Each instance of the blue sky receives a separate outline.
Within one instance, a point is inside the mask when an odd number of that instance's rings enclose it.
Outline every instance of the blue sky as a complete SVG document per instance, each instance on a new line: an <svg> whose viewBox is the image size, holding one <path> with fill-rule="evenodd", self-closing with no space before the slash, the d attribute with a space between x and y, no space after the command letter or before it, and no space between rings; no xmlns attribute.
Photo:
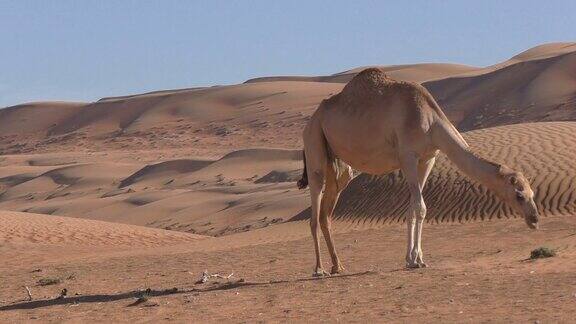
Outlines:
<svg viewBox="0 0 576 324"><path fill-rule="evenodd" d="M0 107L31 101L50 100L92 101L104 96L121 95L156 90L208 85L238 83L253 77L272 75L311 75L330 74L363 65L429 62L448 62L484 66L504 60L523 50L541 43L576 40L576 1L312 1L217 1L150 1L0 0Z"/></svg>

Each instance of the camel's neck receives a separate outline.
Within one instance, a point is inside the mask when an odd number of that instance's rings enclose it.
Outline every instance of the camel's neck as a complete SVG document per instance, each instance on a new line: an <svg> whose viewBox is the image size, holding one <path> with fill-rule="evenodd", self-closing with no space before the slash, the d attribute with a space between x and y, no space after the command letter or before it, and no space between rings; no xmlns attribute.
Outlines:
<svg viewBox="0 0 576 324"><path fill-rule="evenodd" d="M494 189L499 179L499 172L500 166L497 164L486 160L475 155L467 148L459 148L457 149L452 149L445 153L449 158L458 168L460 170L469 177L481 183L489 188Z"/></svg>
<svg viewBox="0 0 576 324"><path fill-rule="evenodd" d="M459 134L456 134L457 130L453 129L449 125L441 124L437 124L433 130L433 140L435 145L464 173L469 177L481 183L490 188L494 189L498 182L500 166L497 164L489 161L477 156L470 150L468 145Z"/></svg>

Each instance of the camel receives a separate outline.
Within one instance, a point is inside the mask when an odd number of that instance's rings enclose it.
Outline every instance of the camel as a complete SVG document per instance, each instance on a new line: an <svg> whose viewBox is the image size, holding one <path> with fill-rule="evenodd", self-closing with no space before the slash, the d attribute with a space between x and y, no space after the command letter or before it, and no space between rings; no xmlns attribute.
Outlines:
<svg viewBox="0 0 576 324"><path fill-rule="evenodd" d="M426 205L423 199L422 191L439 152L443 152L464 174L486 186L515 210L523 215L526 223L531 229L537 229L539 213L533 200L534 195L529 183L523 175L504 165L489 161L473 153L465 140L445 115L431 94L422 86L416 83L393 80L378 68L368 68L356 75L340 92L323 101L312 115L303 132L304 148L304 168L302 179L298 181L298 188L310 187L311 205L311 219L310 223L316 258L315 276L331 275L323 270L319 242L319 225L323 233L332 261L331 274L337 274L344 270L337 254L331 232L331 220L333 211L341 192L354 177L353 170L375 175L381 175L400 169L409 187L410 197L410 207L406 218L408 237L406 260L406 268L422 268L428 265L423 261L422 242L422 229L426 214Z"/></svg>

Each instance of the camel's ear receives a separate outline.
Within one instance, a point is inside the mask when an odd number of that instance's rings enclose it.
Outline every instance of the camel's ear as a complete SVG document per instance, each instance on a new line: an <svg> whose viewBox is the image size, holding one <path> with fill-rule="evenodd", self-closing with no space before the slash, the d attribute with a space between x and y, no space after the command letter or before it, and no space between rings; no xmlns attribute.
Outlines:
<svg viewBox="0 0 576 324"><path fill-rule="evenodd" d="M507 167L502 165L500 165L499 170L500 175L504 177L510 184L515 186L518 182L517 174L514 171Z"/></svg>
<svg viewBox="0 0 576 324"><path fill-rule="evenodd" d="M505 176L510 175L514 172L511 169L504 165L499 165L498 167L498 171L500 175Z"/></svg>

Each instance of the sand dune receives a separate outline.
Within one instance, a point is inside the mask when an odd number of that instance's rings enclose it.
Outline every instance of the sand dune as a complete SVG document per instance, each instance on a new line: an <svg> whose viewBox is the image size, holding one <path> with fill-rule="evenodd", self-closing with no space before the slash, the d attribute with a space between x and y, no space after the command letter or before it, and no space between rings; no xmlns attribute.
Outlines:
<svg viewBox="0 0 576 324"><path fill-rule="evenodd" d="M364 66L327 76L308 77L302 76L286 76L264 77L251 79L245 82L247 83L281 81L306 81L340 83L347 83L358 73L362 70L369 67L378 67L385 71L391 77L396 79L421 83L431 80L445 78L471 71L475 71L477 68L469 66L456 64L436 63L423 63L421 64L391 65L392 66Z"/></svg>
<svg viewBox="0 0 576 324"><path fill-rule="evenodd" d="M562 55L576 51L576 43L572 42L557 42L553 43L548 43L536 46L522 52L505 61L485 67L471 70L458 75L455 77L474 76L484 74L518 63L521 63L549 58Z"/></svg>
<svg viewBox="0 0 576 324"><path fill-rule="evenodd" d="M214 235L221 235L263 227L286 220L300 211L305 200L305 193L297 191L293 182L301 176L301 151L273 149L251 149L232 152L217 160L176 159L146 165L137 160L127 161L121 152L109 152L99 159L107 159L106 163L92 162L80 153L75 157L69 154L59 158L50 154L43 158L39 156L10 156L6 158L10 163L0 169L0 208L27 212L60 215L117 222Z"/></svg>
<svg viewBox="0 0 576 324"><path fill-rule="evenodd" d="M264 82L258 83L179 91L172 91L125 98L104 100L75 107L71 113L59 114L57 122L47 122L36 127L42 131L31 133L12 133L11 129L25 129L25 122L13 117L10 128L0 128L0 149L6 153L38 152L44 150L56 150L64 146L85 151L119 149L151 149L176 148L187 146L198 148L197 155L222 154L233 150L258 146L270 146L294 148L293 142L298 144L302 128L311 112L322 99L339 91L343 85L317 82ZM10 114L15 115L21 108L9 108ZM283 129L282 136L278 136L277 128ZM219 150L215 149L216 144L221 145ZM200 148L210 146L204 152Z"/></svg>
<svg viewBox="0 0 576 324"><path fill-rule="evenodd" d="M9 135L35 133L41 133L38 135L46 135L50 129L78 111L84 104L83 103L61 102L40 102L38 103L31 103L14 106L6 108L0 110L0 133L3 135Z"/></svg>
<svg viewBox="0 0 576 324"><path fill-rule="evenodd" d="M125 174L134 170L134 166L130 165L124 165L117 163L111 164L101 163L99 164L80 164L61 167L56 168L41 174L27 181L22 182L8 189L2 193L2 199L25 199L34 193L51 193L47 195L35 196L35 199L42 199L49 200L59 196L66 196L87 190L97 190L102 187L113 183L119 176L119 174Z"/></svg>
<svg viewBox="0 0 576 324"><path fill-rule="evenodd" d="M50 133L57 135L85 129L95 132L126 131L143 131L151 128L158 123L176 122L180 120L190 122L194 126L200 125L207 128L210 123L224 120L238 124L247 123L257 127L259 123L259 117L267 117L272 119L276 116L285 119L289 116L277 116L284 114L293 115L294 107L300 107L313 106L323 98L338 90L340 86L319 83L301 82L282 82L280 83L262 83L258 84L225 86L134 96L126 98L102 100L85 106L72 116L53 128ZM218 129L215 125L211 131L225 133L234 130ZM284 111L279 109L284 106Z"/></svg>
<svg viewBox="0 0 576 324"><path fill-rule="evenodd" d="M124 150L129 149L148 150L175 149L192 146L194 155L216 157L234 150L255 147L273 147L295 149L301 148L301 130L309 117L321 100L341 90L344 84L363 68L357 68L330 76L312 77L269 77L250 80L245 84L160 91L136 95L106 98L92 103L41 103L21 105L2 110L0 117L0 151L7 153L58 151L63 147L81 151ZM497 64L483 68L438 63L384 66L391 77L423 83L436 97L451 120L462 130L467 130L525 122L574 120L576 83L574 75L576 48L574 43L553 43L535 47Z"/></svg>
<svg viewBox="0 0 576 324"><path fill-rule="evenodd" d="M121 181L118 188L123 188L138 183L147 183L147 180L155 180L159 178L164 180L168 177L175 177L180 174L192 172L199 170L209 165L212 161L194 160L174 160L157 163L159 164L148 165Z"/></svg>
<svg viewBox="0 0 576 324"><path fill-rule="evenodd" d="M545 51L538 48L525 52L502 64L469 74L430 82L424 84L433 94L451 120L462 130L468 130L501 125L526 122L572 120L576 119L576 98L574 94L576 87L576 77L573 72L576 68L576 44L561 45L551 48L559 51Z"/></svg>
<svg viewBox="0 0 576 324"><path fill-rule="evenodd" d="M223 235L260 228L292 219L303 219L308 215L304 211L309 204L306 192L295 189L295 182L300 176L302 166L300 150L250 149L232 152L216 160L175 159L147 165L135 161L120 163L113 160L123 160L119 153L107 155L108 163L80 163L62 166L56 160L52 160L53 166L33 166L7 167L9 176L0 179L0 183L4 188L0 198L0 209L4 209L70 216L140 225L211 235ZM476 151L482 155L522 171L532 180L536 203L543 215L572 214L576 207L576 166L570 148L575 145L576 123L570 122L544 123L512 125L467 132L465 136ZM490 192L461 175L449 161L441 156L431 176L425 192L429 212L428 220L434 222L462 222L473 220L510 217L514 214ZM336 211L336 218L350 222L350 226L359 228L403 220L408 194L400 175L397 173L380 177L360 175L344 193ZM39 161L38 157L26 157L21 162ZM64 161L72 161L73 157L69 156ZM39 168L44 172L35 172L34 168Z"/></svg>
<svg viewBox="0 0 576 324"><path fill-rule="evenodd" d="M42 264L51 264L55 262L72 263L88 259L98 259L106 255L113 255L124 252L137 251L153 248L166 248L200 240L208 237L193 234L129 225L91 220L40 214L5 211L0 211L0 253L3 258L3 269L16 269L24 267L37 267Z"/></svg>
<svg viewBox="0 0 576 324"><path fill-rule="evenodd" d="M24 245L28 244L90 246L157 246L175 244L206 238L198 235L122 224L118 224L89 220L66 217L39 215L40 214L1 211L0 221L2 232L0 239L1 245Z"/></svg>
<svg viewBox="0 0 576 324"><path fill-rule="evenodd" d="M177 182L193 181L215 179L218 181L225 181L226 178L235 180L242 179L257 179L268 174L273 171L280 172L287 172L301 168L301 162L302 154L300 150L262 149L246 149L248 150L235 151L226 155L222 158L190 176L184 177Z"/></svg>

